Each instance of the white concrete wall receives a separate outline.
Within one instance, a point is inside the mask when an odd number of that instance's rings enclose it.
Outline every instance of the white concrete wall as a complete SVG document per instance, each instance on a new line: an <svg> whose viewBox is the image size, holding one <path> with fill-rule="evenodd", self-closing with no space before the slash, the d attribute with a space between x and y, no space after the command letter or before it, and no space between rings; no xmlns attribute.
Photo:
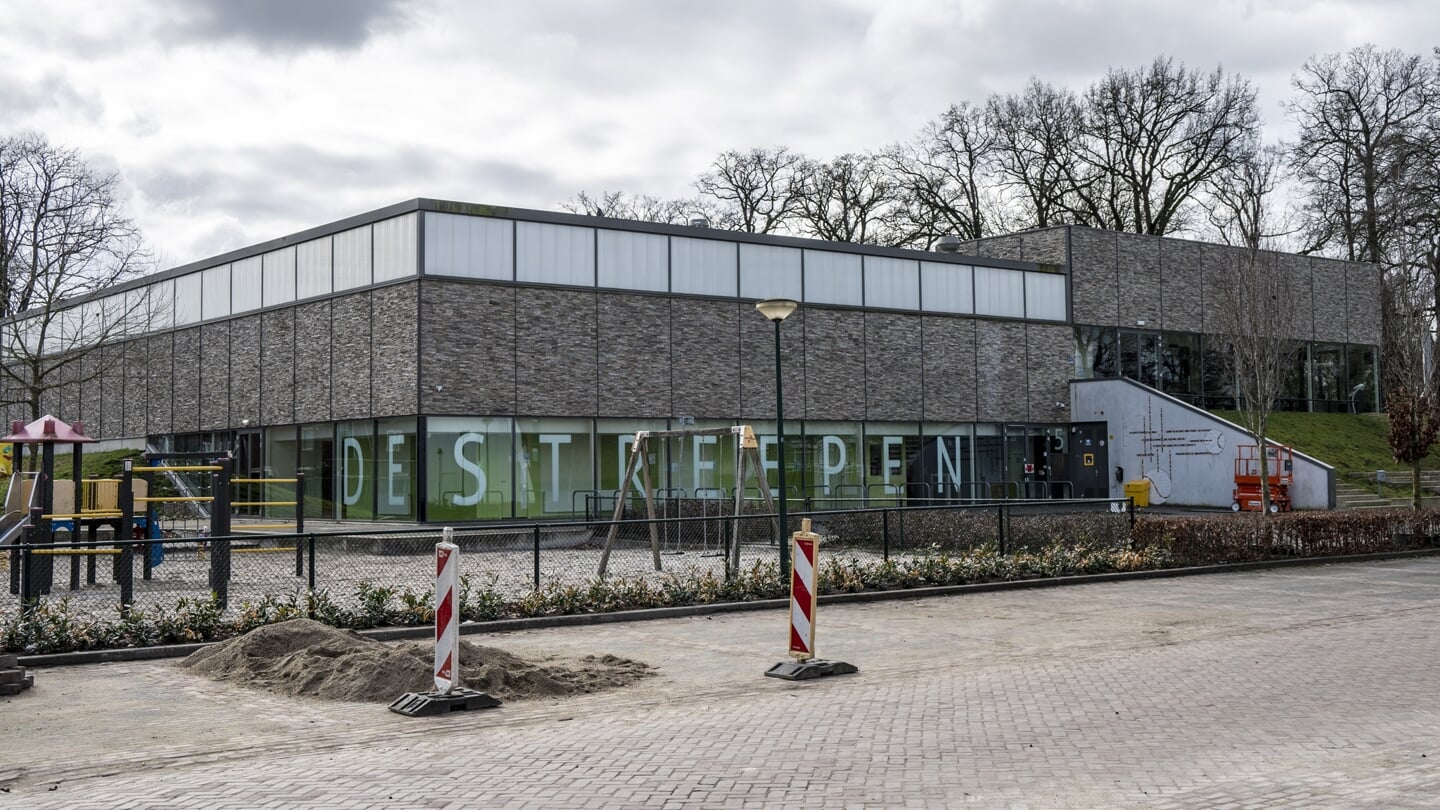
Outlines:
<svg viewBox="0 0 1440 810"><path fill-rule="evenodd" d="M1255 443L1242 427L1146 386L1127 379L1071 381L1071 413L1074 422L1107 422L1111 497L1124 497L1123 484L1114 480L1113 467L1123 467L1125 480L1151 479L1151 503L1228 508L1233 498L1236 446ZM1334 467L1295 451L1292 502L1296 509L1321 509L1334 507Z"/></svg>

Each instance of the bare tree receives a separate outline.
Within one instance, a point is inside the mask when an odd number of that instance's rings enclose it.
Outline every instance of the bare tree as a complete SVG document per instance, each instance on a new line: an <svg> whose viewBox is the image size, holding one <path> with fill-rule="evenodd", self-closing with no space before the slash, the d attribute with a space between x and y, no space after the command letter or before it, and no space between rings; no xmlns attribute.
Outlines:
<svg viewBox="0 0 1440 810"><path fill-rule="evenodd" d="M1305 206L1309 251L1333 251L1352 261L1387 263L1391 241L1401 224L1397 219L1405 209L1394 202L1402 196L1413 164L1423 152L1424 131L1440 99L1440 86L1435 67L1418 56L1367 45L1342 53L1311 58L1292 81L1296 95L1287 106L1300 131L1291 155L1299 177L1308 192Z"/></svg>
<svg viewBox="0 0 1440 810"><path fill-rule="evenodd" d="M40 136L28 135L0 139L0 310L0 375L5 380L6 404L24 404L34 419L41 415L41 399L65 384L83 384L100 372L100 364L82 362L96 348L131 331L142 331L160 312L160 302L144 294L103 294L108 288L150 269L137 227L121 212L116 175L94 171L76 150L52 146Z"/></svg>
<svg viewBox="0 0 1440 810"><path fill-rule="evenodd" d="M603 191L597 196L591 196L587 191L581 191L574 197L561 203L562 209L576 214L670 224L685 224L691 216L703 212L699 202L692 200L667 200L645 195L628 195L622 191Z"/></svg>
<svg viewBox="0 0 1440 810"><path fill-rule="evenodd" d="M991 96L986 106L986 120L994 138L994 153L998 184L1012 192L1021 209L1017 223L1020 228L1047 227L1065 222L1067 192L1073 185L1076 169L1075 152L1080 135L1081 111L1077 98L1071 91L1057 88L1033 78L1021 95Z"/></svg>
<svg viewBox="0 0 1440 810"><path fill-rule="evenodd" d="M1223 243L1255 249L1289 235L1294 230L1287 226L1269 224L1283 221L1283 215L1275 209L1285 169L1285 152L1282 146L1275 144L1255 149L1244 159L1232 165L1211 180L1210 187L1211 203L1207 210L1207 217L1214 234Z"/></svg>
<svg viewBox="0 0 1440 810"><path fill-rule="evenodd" d="M1417 510L1421 508L1420 464L1433 450L1440 427L1440 393L1432 363L1426 362L1435 349L1428 262L1418 257L1415 261L1406 261L1386 276L1384 308L1385 362L1383 366L1386 411L1389 423L1387 438L1395 460L1409 466L1412 474L1412 506Z"/></svg>
<svg viewBox="0 0 1440 810"><path fill-rule="evenodd" d="M890 228L901 244L928 250L940 235L955 235L965 239L976 239L990 234L989 219L991 203L986 174L993 159L995 140L983 110L964 102L952 106L936 120L929 122L915 138L908 142L891 146L880 155L881 163L896 185L896 203L893 207Z"/></svg>
<svg viewBox="0 0 1440 810"><path fill-rule="evenodd" d="M803 157L782 146L770 148L754 148L744 152L732 150L721 153L708 171L701 175L694 184L701 197L715 201L717 215L716 225L725 229L754 233L771 233L782 230L796 214L796 173L804 161Z"/></svg>
<svg viewBox="0 0 1440 810"><path fill-rule="evenodd" d="M798 169L797 209L806 231L818 238L842 242L892 245L901 242L885 225L898 196L897 184L876 158L870 155L844 154L826 163L807 161Z"/></svg>
<svg viewBox="0 0 1440 810"><path fill-rule="evenodd" d="M1197 198L1212 179L1246 157L1258 141L1259 118L1255 91L1247 79L1219 69L1204 75L1166 57L1158 57L1148 67L1131 71L1114 69L1085 92L1077 155L1080 166L1074 174L1070 210L1077 222L1117 230L1162 236L1190 226Z"/></svg>

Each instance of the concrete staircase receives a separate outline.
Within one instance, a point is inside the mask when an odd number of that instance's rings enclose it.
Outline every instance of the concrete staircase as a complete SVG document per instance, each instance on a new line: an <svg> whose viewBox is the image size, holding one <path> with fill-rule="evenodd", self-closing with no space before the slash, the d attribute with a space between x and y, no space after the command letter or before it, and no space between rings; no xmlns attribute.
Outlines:
<svg viewBox="0 0 1440 810"><path fill-rule="evenodd" d="M1412 503L1409 494L1393 498L1377 494L1373 472L1366 482L1354 477L1336 478L1336 507L1342 509L1408 508ZM1432 471L1421 471L1422 501L1426 506L1433 506L1440 501L1440 470ZM1390 488L1410 489L1411 481L1410 471L1386 471L1386 482Z"/></svg>

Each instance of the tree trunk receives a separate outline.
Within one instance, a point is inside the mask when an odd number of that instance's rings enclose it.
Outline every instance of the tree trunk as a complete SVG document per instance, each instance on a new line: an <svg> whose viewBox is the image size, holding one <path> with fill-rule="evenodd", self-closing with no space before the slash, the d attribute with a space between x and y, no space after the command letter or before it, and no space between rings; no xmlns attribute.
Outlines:
<svg viewBox="0 0 1440 810"><path fill-rule="evenodd" d="M1422 505L1421 460L1417 457L1412 463L1411 467L1412 479L1412 508L1416 511L1421 511Z"/></svg>

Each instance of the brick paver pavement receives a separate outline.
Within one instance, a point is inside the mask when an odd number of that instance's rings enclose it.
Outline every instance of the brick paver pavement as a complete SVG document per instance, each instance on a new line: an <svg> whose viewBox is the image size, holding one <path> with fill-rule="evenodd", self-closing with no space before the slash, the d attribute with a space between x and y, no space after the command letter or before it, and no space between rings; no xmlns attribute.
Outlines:
<svg viewBox="0 0 1440 810"><path fill-rule="evenodd" d="M0 805L23 807L1028 807L1434 807L1440 799L1440 634L1432 627L1440 610L1440 559L1428 558L823 608L819 616L819 652L858 664L860 674L797 685L760 677L783 649L784 615L772 612L516 633L478 638L525 656L614 653L652 662L661 675L629 689L560 700L517 702L489 712L410 720L374 706L287 699L198 680L162 661L42 670L31 693L0 704Z"/></svg>

